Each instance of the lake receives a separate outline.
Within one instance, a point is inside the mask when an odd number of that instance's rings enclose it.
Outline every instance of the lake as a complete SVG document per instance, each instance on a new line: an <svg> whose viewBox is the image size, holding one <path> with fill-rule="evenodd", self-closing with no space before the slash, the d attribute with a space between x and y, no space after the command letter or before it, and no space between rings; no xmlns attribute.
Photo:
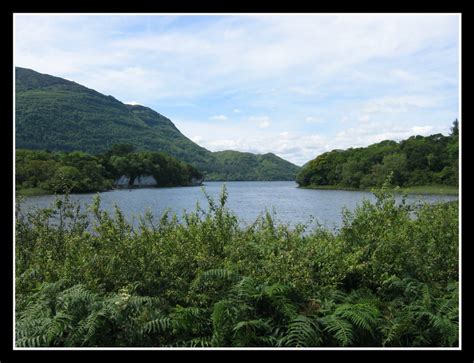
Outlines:
<svg viewBox="0 0 474 363"><path fill-rule="evenodd" d="M298 223L308 223L312 218L324 226L331 229L339 227L342 221L342 209L345 207L352 210L365 199L375 200L374 195L368 192L354 191L298 189L296 183L283 181L273 182L205 182L203 187L209 195L217 200L225 183L228 191L228 200L227 205L238 217L242 225L248 225L254 222L256 218L267 210L276 213L276 217L279 222L288 223L293 226ZM114 203L118 205L129 219L142 213L147 209L152 211L155 217L159 217L167 209L181 216L183 210L194 211L197 201L203 209L207 209L207 202L201 187L176 187L172 188L151 188L127 190L116 190L100 193L103 209L113 210ZM48 195L26 198L23 203L24 209L48 207L55 197ZM445 195L427 195L421 196L411 195L406 200L411 203L422 201L431 202L457 200L459 196ZM78 201L83 205L89 204L96 193L90 194L71 194L71 199Z"/></svg>

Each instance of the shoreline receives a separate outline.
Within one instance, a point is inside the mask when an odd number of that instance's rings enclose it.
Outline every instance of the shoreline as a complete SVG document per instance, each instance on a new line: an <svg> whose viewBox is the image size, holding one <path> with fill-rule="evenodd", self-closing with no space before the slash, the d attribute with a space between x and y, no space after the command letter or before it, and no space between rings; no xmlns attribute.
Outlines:
<svg viewBox="0 0 474 363"><path fill-rule="evenodd" d="M184 187L191 187L202 186L205 184L199 184L182 185L166 186L143 186L121 187L114 187L110 189L93 191L68 193L71 194L87 194L108 192L116 190L129 190L131 191L141 189L148 189L146 188L154 189ZM48 195L54 195L59 193L53 193L49 191L39 188L25 188L23 189L19 189L15 191L16 196L26 197L30 197ZM59 194L64 195L64 192Z"/></svg>
<svg viewBox="0 0 474 363"><path fill-rule="evenodd" d="M421 186L412 186L400 188L397 191L394 187L388 190L400 194L437 195L455 195L459 196L459 189L458 187L442 185L425 185ZM327 190L358 191L371 192L375 188L355 188L332 185L316 186L318 185L310 185L306 186L297 186L298 189ZM16 190L16 196L29 197L47 195L53 195L56 193L50 193L49 191L39 188L28 188ZM204 181L201 185L197 185L178 186L154 187L153 188L191 187L200 186L205 186ZM140 189L144 187L121 188L117 187L105 191L121 190L127 189L132 190ZM73 193L76 194L99 193L104 191L95 191L97 192ZM214 180L209 180L206 182L219 182ZM251 181L239 181L242 182L253 182ZM229 182L228 180L223 182Z"/></svg>
<svg viewBox="0 0 474 363"><path fill-rule="evenodd" d="M444 185L424 185L420 186L413 186L401 187L397 189L392 187L389 191L394 192L398 194L402 194L435 195L459 195L459 187L450 186ZM327 190L335 190L354 191L358 191L371 192L376 187L368 188L356 188L346 187L334 185L320 185L322 186L314 185L309 185L307 186L297 186L302 189Z"/></svg>

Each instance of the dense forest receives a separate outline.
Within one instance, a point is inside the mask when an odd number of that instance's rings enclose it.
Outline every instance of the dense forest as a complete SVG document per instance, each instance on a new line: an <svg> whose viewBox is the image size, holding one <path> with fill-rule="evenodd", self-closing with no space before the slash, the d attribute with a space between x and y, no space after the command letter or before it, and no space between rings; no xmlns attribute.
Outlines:
<svg viewBox="0 0 474 363"><path fill-rule="evenodd" d="M225 188L218 201L208 198L209 208L187 213L180 219L167 213L158 218L149 213L141 216L139 226L131 226L118 207L113 214L101 209L99 196L85 211L67 198L59 199L48 209L24 211L19 200L16 218L16 345L22 347L43 346L74 347L320 347L446 347L458 345L458 202L415 205L396 202L385 186L376 192L377 202L366 201L352 212L344 211L344 223L338 231L330 231L318 226L310 231L304 224L293 228L275 223L274 215L262 214L249 228L240 226L236 217L226 207L227 194Z"/></svg>
<svg viewBox="0 0 474 363"><path fill-rule="evenodd" d="M39 73L29 69L16 67L15 90L15 101L16 147L23 149L62 151L80 151L96 155L105 152L116 144L131 144L139 151L149 151L162 152L190 164L204 174L207 180L294 180L299 167L272 154L258 155L234 151L221 153L214 153L198 145L182 134L168 118L145 106L124 104L111 96L107 96L78 84L61 78ZM241 161L251 159L249 163Z"/></svg>
<svg viewBox="0 0 474 363"><path fill-rule="evenodd" d="M214 167L209 167L206 176L206 180L211 180L262 181L295 180L295 177L300 168L297 166L271 153L261 155L257 155L250 153L227 150L213 153L216 163Z"/></svg>
<svg viewBox="0 0 474 363"><path fill-rule="evenodd" d="M144 175L152 175L157 182L157 186L184 186L192 184L194 180L202 179L202 174L192 166L162 153L146 151L135 152L132 145L123 144L114 146L104 154L92 155L80 151L62 152L41 151L20 149L16 150L15 177L17 191L34 190L47 193L82 192L92 192L110 190L114 185L114 181L123 175L129 178L130 186L137 177Z"/></svg>
<svg viewBox="0 0 474 363"><path fill-rule="evenodd" d="M383 141L364 148L351 148L347 150L335 150L320 155L306 164L297 175L297 183L301 186L333 186L355 188L364 188L382 185L388 175L392 174L392 183L397 186L409 186L439 184L457 186L458 182L459 139L457 119L453 124L450 136L438 134L425 137L421 136L413 136L400 142L390 141Z"/></svg>

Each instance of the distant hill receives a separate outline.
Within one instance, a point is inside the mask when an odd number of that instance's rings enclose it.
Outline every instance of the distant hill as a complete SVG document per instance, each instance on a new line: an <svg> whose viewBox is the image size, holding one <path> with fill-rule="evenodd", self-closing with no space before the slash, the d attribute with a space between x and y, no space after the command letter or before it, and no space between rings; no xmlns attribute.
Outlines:
<svg viewBox="0 0 474 363"><path fill-rule="evenodd" d="M234 180L267 180L271 181L276 180L294 180L295 176L299 169L299 167L279 157L272 153L268 153L263 155L257 155L253 154L227 150L213 153L218 162L218 172L209 174L208 179L220 179L225 180L231 178Z"/></svg>
<svg viewBox="0 0 474 363"><path fill-rule="evenodd" d="M459 153L458 124L457 119L453 124L450 136L438 134L425 137L417 135L398 142L387 140L361 148L352 148L345 150L335 150L324 153L305 164L298 173L296 181L301 187L325 187L329 186L355 188L367 188L377 186L381 186L390 174L392 184L402 187L413 186L442 185L457 186L459 173L458 169Z"/></svg>
<svg viewBox="0 0 474 363"><path fill-rule="evenodd" d="M272 154L258 155L234 151L214 153L198 145L183 135L169 119L150 108L138 105L127 105L110 96L105 95L76 83L61 78L39 73L30 69L16 67L16 147L26 149L60 151L69 151L78 150L94 154L103 153L115 144L131 144L139 150L160 151L189 163L204 173L207 180L294 180L299 167Z"/></svg>

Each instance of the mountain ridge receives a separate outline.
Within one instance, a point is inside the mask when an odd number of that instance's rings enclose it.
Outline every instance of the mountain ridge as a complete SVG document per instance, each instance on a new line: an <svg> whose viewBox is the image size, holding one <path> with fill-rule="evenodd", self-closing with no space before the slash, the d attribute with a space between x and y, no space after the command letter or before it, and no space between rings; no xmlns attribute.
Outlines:
<svg viewBox="0 0 474 363"><path fill-rule="evenodd" d="M106 95L70 80L37 72L31 69L15 67L16 125L16 147L28 149L48 149L54 151L68 151L79 150L95 154L105 152L114 144L131 144L139 150L160 151L189 163L203 172L208 180L294 180L299 167L277 156L273 153L256 154L232 151L233 162L229 162L229 154L224 152L212 152L198 145L181 133L171 120L158 112L146 106L125 104L110 95ZM277 158L261 157L269 154L273 154Z"/></svg>

